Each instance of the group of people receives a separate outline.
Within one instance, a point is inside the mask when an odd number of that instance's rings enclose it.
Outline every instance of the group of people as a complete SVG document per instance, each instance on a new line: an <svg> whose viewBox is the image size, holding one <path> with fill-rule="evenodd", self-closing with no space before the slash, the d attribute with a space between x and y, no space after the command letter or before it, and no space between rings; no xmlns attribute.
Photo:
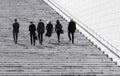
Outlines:
<svg viewBox="0 0 120 76"><path fill-rule="evenodd" d="M50 20L49 22L48 22L46 26L46 28L45 25L42 20L41 18L38 23L37 28L36 27L34 23L32 22L30 22L29 29L30 33L30 37L31 45L34 45L35 47L35 42L38 37L39 41L39 42L42 46L43 40L43 34L45 33L45 29L47 30L46 34L44 35L50 37L52 36L53 29L53 25ZM76 28L76 24L71 18L71 20L68 25L68 33L69 41L73 41L71 42L74 43L74 35ZM13 23L13 37L15 44L17 44L19 29L20 25L17 21L17 19L15 19L15 23ZM63 34L64 32L62 28L62 26L59 20L56 20L55 29L57 35L58 41L59 44L60 42L60 34ZM37 32L39 34L36 34L36 30Z"/></svg>

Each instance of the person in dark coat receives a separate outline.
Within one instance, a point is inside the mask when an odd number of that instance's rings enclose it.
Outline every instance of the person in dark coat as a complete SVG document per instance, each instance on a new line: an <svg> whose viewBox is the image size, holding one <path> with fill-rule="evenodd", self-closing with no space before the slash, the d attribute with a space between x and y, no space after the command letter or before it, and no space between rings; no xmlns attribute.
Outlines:
<svg viewBox="0 0 120 76"><path fill-rule="evenodd" d="M34 42L34 47L35 45L35 38L36 32L35 34L36 28L35 24L32 23L34 22L30 22L29 28L30 34L31 46Z"/></svg>
<svg viewBox="0 0 120 76"><path fill-rule="evenodd" d="M60 22L59 21L59 20L56 21L55 30L57 34L58 39L58 43L60 43L60 35L62 30L62 26Z"/></svg>
<svg viewBox="0 0 120 76"><path fill-rule="evenodd" d="M45 31L45 26L41 19L40 20L39 24L38 22L37 30L38 34L39 42L42 46L43 39L43 35Z"/></svg>
<svg viewBox="0 0 120 76"><path fill-rule="evenodd" d="M13 38L16 45L17 43L19 30L20 25L19 24L17 21L17 19L15 19L15 23L13 23Z"/></svg>
<svg viewBox="0 0 120 76"><path fill-rule="evenodd" d="M71 20L68 25L68 33L69 41L73 40L72 41L73 45L74 43L74 35L76 28L76 24L71 18Z"/></svg>
<svg viewBox="0 0 120 76"><path fill-rule="evenodd" d="M46 35L46 36L51 37L53 30L53 24L51 22L50 20L46 27L47 32Z"/></svg>

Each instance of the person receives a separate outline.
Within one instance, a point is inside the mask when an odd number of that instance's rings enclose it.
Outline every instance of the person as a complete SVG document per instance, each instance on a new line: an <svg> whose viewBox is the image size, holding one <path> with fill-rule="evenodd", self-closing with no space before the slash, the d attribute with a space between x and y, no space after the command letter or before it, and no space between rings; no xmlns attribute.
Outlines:
<svg viewBox="0 0 120 76"><path fill-rule="evenodd" d="M46 27L47 32L46 35L46 36L51 37L53 30L53 23L52 25L51 21L49 21Z"/></svg>
<svg viewBox="0 0 120 76"><path fill-rule="evenodd" d="M43 35L45 31L45 26L41 19L40 20L39 24L38 22L37 30L38 34L39 42L42 46L43 39Z"/></svg>
<svg viewBox="0 0 120 76"><path fill-rule="evenodd" d="M72 41L73 45L74 43L74 35L76 28L76 23L71 19L68 25L68 33L69 41L73 40ZM71 35L72 35L72 36L71 37Z"/></svg>
<svg viewBox="0 0 120 76"><path fill-rule="evenodd" d="M17 19L13 20L16 22L14 23L13 24L13 38L16 45L17 43L18 38L19 28L20 26L18 22L17 23Z"/></svg>
<svg viewBox="0 0 120 76"><path fill-rule="evenodd" d="M61 33L62 29L62 26L60 22L59 21L58 19L56 22L55 29L58 39L58 43L60 43L60 35L62 32Z"/></svg>
<svg viewBox="0 0 120 76"><path fill-rule="evenodd" d="M32 23L34 22L30 22L29 28L30 34L31 46L34 42L34 47L35 45L35 38L36 32L35 34L36 28L35 24Z"/></svg>

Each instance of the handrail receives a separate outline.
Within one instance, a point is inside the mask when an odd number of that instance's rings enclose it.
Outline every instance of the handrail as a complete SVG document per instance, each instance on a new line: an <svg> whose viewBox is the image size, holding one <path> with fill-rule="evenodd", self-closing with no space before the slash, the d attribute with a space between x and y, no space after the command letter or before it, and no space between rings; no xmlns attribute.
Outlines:
<svg viewBox="0 0 120 76"><path fill-rule="evenodd" d="M108 41L107 41L95 32L89 27L81 21L77 19L76 17L73 16L72 14L69 13L68 11L66 11L64 8L61 7L59 4L56 3L55 1L52 0L46 0L49 1L54 7L57 8L58 10L61 11L65 16L67 16L69 19L74 19L74 21L76 21L76 24L79 25L85 31L95 39L106 48L110 51L116 56L120 59L120 55L118 55L118 53L116 53L116 52L119 52L120 53L120 51L118 49L108 42ZM81 23L83 26L80 25ZM55 2L53 3L53 2ZM60 6L58 7L58 6ZM88 31L88 30L90 30ZM115 50L113 51L113 50ZM117 51L115 52L115 51Z"/></svg>

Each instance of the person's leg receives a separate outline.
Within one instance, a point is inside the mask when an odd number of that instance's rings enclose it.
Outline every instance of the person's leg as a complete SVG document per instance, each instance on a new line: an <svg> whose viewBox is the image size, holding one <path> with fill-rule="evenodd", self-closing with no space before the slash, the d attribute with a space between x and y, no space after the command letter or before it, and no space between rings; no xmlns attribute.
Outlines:
<svg viewBox="0 0 120 76"><path fill-rule="evenodd" d="M58 39L58 43L60 43L60 32L57 33Z"/></svg>
<svg viewBox="0 0 120 76"><path fill-rule="evenodd" d="M17 44L16 35L16 33L14 33L14 40L15 44Z"/></svg>
<svg viewBox="0 0 120 76"><path fill-rule="evenodd" d="M40 33L38 33L38 37L39 41L39 44L41 39L40 38Z"/></svg>
<svg viewBox="0 0 120 76"><path fill-rule="evenodd" d="M74 33L72 33L72 42L74 45Z"/></svg>
<svg viewBox="0 0 120 76"><path fill-rule="evenodd" d="M15 43L15 33L13 33L13 39Z"/></svg>
<svg viewBox="0 0 120 76"><path fill-rule="evenodd" d="M69 41L71 41L71 39L70 32L68 32Z"/></svg>
<svg viewBox="0 0 120 76"><path fill-rule="evenodd" d="M35 32L33 35L33 39L34 45L35 47Z"/></svg>
<svg viewBox="0 0 120 76"><path fill-rule="evenodd" d="M16 45L17 43L18 37L18 33L16 33Z"/></svg>
<svg viewBox="0 0 120 76"><path fill-rule="evenodd" d="M32 39L33 41L32 34L30 34L30 38L31 44L32 46Z"/></svg>
<svg viewBox="0 0 120 76"><path fill-rule="evenodd" d="M41 46L43 42L43 33L41 33Z"/></svg>

